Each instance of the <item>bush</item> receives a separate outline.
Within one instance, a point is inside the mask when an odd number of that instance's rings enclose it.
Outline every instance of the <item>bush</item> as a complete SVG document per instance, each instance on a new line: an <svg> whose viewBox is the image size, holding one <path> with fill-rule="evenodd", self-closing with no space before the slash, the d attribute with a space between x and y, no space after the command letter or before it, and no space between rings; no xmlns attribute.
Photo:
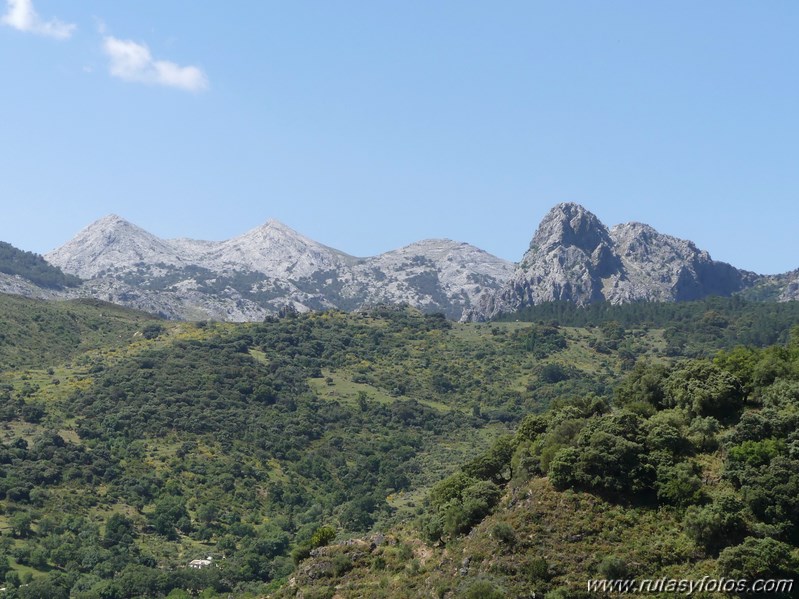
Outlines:
<svg viewBox="0 0 799 599"><path fill-rule="evenodd" d="M487 581L481 580L480 581L474 582L468 589L463 596L467 599L504 599L506 595L491 583Z"/></svg>
<svg viewBox="0 0 799 599"><path fill-rule="evenodd" d="M297 564L310 556L310 552L316 548L328 545L336 537L336 530L330 526L324 526L317 528L309 540L296 546L292 552L292 558L295 564Z"/></svg>
<svg viewBox="0 0 799 599"><path fill-rule="evenodd" d="M495 525L492 531L492 536L497 540L506 545L511 546L515 545L516 541L516 534L514 529L509 523L501 522Z"/></svg>
<svg viewBox="0 0 799 599"><path fill-rule="evenodd" d="M620 558L615 556L607 556L601 560L601 561L597 567L598 574L603 578L609 580L616 580L628 578L630 573L626 562Z"/></svg>
<svg viewBox="0 0 799 599"><path fill-rule="evenodd" d="M527 568L527 576L530 582L543 582L548 581L551 577L549 564L545 558L537 558L532 560Z"/></svg>
<svg viewBox="0 0 799 599"><path fill-rule="evenodd" d="M350 557L345 554L341 553L334 556L332 564L334 573L338 578L353 568L353 563Z"/></svg>
<svg viewBox="0 0 799 599"><path fill-rule="evenodd" d="M792 554L792 547L785 543L769 538L757 538L749 537L740 545L724 549L719 556L718 560L719 574L726 577L751 580L783 578L794 577L799 570L799 561Z"/></svg>
<svg viewBox="0 0 799 599"><path fill-rule="evenodd" d="M746 533L746 527L743 516L744 505L733 495L723 495L708 506L702 507L690 506L686 512L684 520L685 531L697 544L714 553L729 545L738 543Z"/></svg>

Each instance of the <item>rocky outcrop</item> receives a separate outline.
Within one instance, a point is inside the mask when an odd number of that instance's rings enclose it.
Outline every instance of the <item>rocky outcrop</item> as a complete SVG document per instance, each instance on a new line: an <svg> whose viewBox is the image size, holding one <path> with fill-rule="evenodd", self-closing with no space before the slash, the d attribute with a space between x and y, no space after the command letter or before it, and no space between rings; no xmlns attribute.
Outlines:
<svg viewBox="0 0 799 599"><path fill-rule="evenodd" d="M711 295L727 296L755 285L764 278L754 273L739 270L725 263L713 261L708 253L697 248L692 242L661 234L648 225L633 222L608 228L593 214L578 204L564 203L554 207L541 222L526 253L510 280L497 291L484 294L465 318L475 320L487 320L501 313L511 313L524 307L549 301L564 300L584 304L596 301L608 301L614 304L639 301L681 301L698 299Z"/></svg>

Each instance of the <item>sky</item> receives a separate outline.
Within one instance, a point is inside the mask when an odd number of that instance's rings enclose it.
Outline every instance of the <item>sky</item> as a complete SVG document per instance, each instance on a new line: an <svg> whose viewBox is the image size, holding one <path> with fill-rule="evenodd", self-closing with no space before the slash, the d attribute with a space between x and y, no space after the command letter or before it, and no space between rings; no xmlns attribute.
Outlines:
<svg viewBox="0 0 799 599"><path fill-rule="evenodd" d="M519 261L543 215L558 202L579 202L608 224L642 221L665 233L692 240L716 259L765 274L799 268L799 5L796 1L556 1L270 1L198 2L194 0L0 0L0 239L41 254L60 245L95 219L114 212L159 236L220 240L236 236L274 217L311 238L354 255L369 256L433 236L465 241L509 260Z"/></svg>

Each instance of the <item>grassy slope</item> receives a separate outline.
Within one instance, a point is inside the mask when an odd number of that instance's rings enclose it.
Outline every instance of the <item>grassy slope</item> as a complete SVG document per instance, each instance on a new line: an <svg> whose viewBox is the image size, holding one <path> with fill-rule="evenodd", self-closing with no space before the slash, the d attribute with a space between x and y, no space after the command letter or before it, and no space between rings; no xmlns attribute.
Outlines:
<svg viewBox="0 0 799 599"><path fill-rule="evenodd" d="M27 367L40 368L62 364L87 351L100 348L109 349L126 345L145 324L157 322L156 318L148 314L93 300L82 300L59 302L29 299L0 293L0 365L4 371Z"/></svg>

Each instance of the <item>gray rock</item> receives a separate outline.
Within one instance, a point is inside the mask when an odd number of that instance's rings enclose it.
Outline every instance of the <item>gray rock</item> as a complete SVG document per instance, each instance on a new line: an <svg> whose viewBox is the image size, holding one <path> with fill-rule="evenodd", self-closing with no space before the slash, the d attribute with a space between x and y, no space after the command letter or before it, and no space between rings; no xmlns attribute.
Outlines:
<svg viewBox="0 0 799 599"><path fill-rule="evenodd" d="M626 223L609 229L593 214L578 204L566 203L555 206L543 219L527 251L510 280L497 291L488 291L479 298L475 308L465 314L465 320L486 320L502 313L511 313L527 306L558 300L571 301L581 305L597 301L608 301L614 304L638 301L657 301L662 302L692 300L714 295L728 296L756 285L764 278L751 272L739 270L725 263L713 261L708 253L697 248L692 242L662 234L642 223Z"/></svg>
<svg viewBox="0 0 799 599"><path fill-rule="evenodd" d="M87 280L82 286L58 291L42 289L20 277L0 276L0 291L51 300L90 296L176 319L195 320L258 321L291 308L299 312L328 309L354 310L378 304L406 304L428 312L443 312L450 318L481 321L543 302L561 300L584 304L602 300L617 304L636 301L683 301L718 295L742 294L745 298L772 301L799 300L799 270L779 275L762 276L715 261L691 242L659 233L648 225L633 222L609 228L581 205L568 203L556 205L541 222L521 262L517 266L470 245L445 239L424 240L374 257L358 258L306 238L274 219L233 239L218 242L187 239L164 240L117 216L106 216L85 228L66 244L44 256L49 262Z"/></svg>
<svg viewBox="0 0 799 599"><path fill-rule="evenodd" d="M334 308L349 310L368 305L405 303L426 311L440 311L452 318L459 318L486 289L498 289L513 273L513 265L470 245L447 240L426 240L370 258L357 258L309 239L274 220L227 241L216 242L185 239L163 240L113 214L96 221L63 246L45 255L47 261L89 281L72 294L99 298L179 319L260 320L289 306L300 312Z"/></svg>

